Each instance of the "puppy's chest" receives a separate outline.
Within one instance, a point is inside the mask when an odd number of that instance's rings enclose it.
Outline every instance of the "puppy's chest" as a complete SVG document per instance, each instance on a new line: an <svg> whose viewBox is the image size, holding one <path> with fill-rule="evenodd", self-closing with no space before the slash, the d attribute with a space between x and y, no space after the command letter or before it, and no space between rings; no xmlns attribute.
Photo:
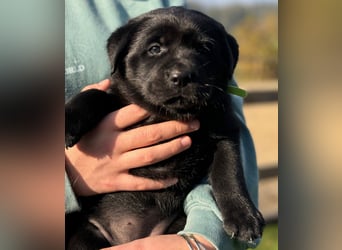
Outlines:
<svg viewBox="0 0 342 250"><path fill-rule="evenodd" d="M198 131L190 133L189 136L191 137L192 143L190 148L172 157L165 160L146 167L135 169L130 172L135 175L158 179L163 178L177 177L180 181L181 190L186 187L184 186L192 185L200 180L207 175L215 153L217 140L211 137L210 131L205 127L201 127ZM162 117L151 116L150 118L135 126L140 126L165 121Z"/></svg>

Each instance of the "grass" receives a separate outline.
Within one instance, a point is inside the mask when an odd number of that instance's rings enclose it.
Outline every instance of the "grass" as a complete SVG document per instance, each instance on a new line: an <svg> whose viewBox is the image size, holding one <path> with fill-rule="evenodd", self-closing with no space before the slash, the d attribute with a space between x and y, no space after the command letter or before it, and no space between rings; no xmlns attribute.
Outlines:
<svg viewBox="0 0 342 250"><path fill-rule="evenodd" d="M265 227L263 235L262 240L256 250L278 250L278 224L276 223L272 224L270 224Z"/></svg>

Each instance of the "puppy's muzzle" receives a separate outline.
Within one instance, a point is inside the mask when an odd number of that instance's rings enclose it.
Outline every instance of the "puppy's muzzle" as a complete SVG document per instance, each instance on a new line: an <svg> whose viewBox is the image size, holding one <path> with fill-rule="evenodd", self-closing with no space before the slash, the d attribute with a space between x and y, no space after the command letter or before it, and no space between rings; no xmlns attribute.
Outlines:
<svg viewBox="0 0 342 250"><path fill-rule="evenodd" d="M183 65L179 65L172 67L170 70L166 71L166 79L170 86L179 87L183 87L187 85L189 83L193 81L196 77L197 73L193 70L190 69Z"/></svg>

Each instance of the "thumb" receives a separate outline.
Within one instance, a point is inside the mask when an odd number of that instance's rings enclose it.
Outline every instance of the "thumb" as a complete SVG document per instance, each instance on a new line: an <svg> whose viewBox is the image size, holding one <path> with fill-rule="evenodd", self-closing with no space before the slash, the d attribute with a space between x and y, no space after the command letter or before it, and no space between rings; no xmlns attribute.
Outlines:
<svg viewBox="0 0 342 250"><path fill-rule="evenodd" d="M83 88L81 92L91 89L96 89L105 91L106 90L110 87L110 81L109 79L105 79L101 81L100 82L88 85L87 86Z"/></svg>

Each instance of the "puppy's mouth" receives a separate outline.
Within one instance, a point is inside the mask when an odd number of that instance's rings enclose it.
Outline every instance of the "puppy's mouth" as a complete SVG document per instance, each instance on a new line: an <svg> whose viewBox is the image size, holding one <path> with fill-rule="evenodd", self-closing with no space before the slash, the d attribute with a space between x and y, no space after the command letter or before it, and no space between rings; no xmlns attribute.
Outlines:
<svg viewBox="0 0 342 250"><path fill-rule="evenodd" d="M163 91L159 92L159 94L155 96L155 101L153 104L157 109L159 114L162 114L169 118L175 119L184 120L194 119L207 109L207 107L211 105L215 105L216 100L220 100L222 96L226 96L225 95L224 91L219 87L213 85L205 84L196 84L191 87L176 90L175 92L172 88L168 91L168 95ZM221 105L216 105L219 107ZM215 95L215 98L212 96Z"/></svg>
<svg viewBox="0 0 342 250"><path fill-rule="evenodd" d="M190 105L188 104L192 104L191 102L182 96L177 96L166 100L164 103L164 105L171 106L177 106L185 108L186 107Z"/></svg>
<svg viewBox="0 0 342 250"><path fill-rule="evenodd" d="M171 96L166 97L162 102L164 106L178 110L198 110L203 108L208 105L208 104L212 98L212 95L215 93L219 95L225 94L224 90L217 86L208 84L194 84L192 88L186 89L189 91L180 90L176 93L170 94Z"/></svg>
<svg viewBox="0 0 342 250"><path fill-rule="evenodd" d="M163 107L167 110L175 112L180 115L192 116L196 116L205 104L198 97L192 96L184 96L180 95L178 96L174 96L167 99L163 102Z"/></svg>

